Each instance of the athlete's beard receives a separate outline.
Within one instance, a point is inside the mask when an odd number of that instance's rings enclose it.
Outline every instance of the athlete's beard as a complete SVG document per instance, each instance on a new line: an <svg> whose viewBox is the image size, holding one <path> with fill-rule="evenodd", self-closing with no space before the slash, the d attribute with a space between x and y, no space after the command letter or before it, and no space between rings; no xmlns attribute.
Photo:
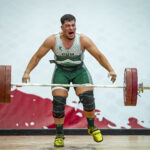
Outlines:
<svg viewBox="0 0 150 150"><path fill-rule="evenodd" d="M69 38L69 37L63 34L63 36L67 39L71 41L72 40L76 37L74 36L73 38Z"/></svg>
<svg viewBox="0 0 150 150"><path fill-rule="evenodd" d="M75 36L73 38L65 37L69 40L72 40L76 37Z"/></svg>

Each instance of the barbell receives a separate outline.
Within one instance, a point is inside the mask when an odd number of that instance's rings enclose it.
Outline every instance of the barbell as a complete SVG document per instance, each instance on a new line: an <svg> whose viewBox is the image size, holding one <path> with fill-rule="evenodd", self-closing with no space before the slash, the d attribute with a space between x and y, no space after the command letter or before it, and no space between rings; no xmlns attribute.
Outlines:
<svg viewBox="0 0 150 150"><path fill-rule="evenodd" d="M149 90L150 88L150 87L144 87L144 84L142 83L138 84L138 73L136 68L125 68L124 73L124 82L123 86L111 85L102 85L76 84L40 84L22 83L11 83L11 66L5 65L1 65L0 68L0 103L11 103L11 87L17 86L15 87L30 86L34 86L53 87L84 87L103 88L123 88L124 98L124 105L127 106L136 106L137 102L137 98L138 94L142 92L143 94L144 89Z"/></svg>

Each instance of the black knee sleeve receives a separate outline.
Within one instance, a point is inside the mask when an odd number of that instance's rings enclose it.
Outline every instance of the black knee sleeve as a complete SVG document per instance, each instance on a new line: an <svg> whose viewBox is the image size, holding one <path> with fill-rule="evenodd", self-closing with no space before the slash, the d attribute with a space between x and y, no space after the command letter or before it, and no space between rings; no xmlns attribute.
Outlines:
<svg viewBox="0 0 150 150"><path fill-rule="evenodd" d="M65 110L66 98L64 97L58 96L54 96L53 99L53 117L58 118L63 118L65 114Z"/></svg>
<svg viewBox="0 0 150 150"><path fill-rule="evenodd" d="M94 110L95 108L95 100L93 95L93 91L87 91L79 95L80 101L83 105L84 109L84 110L89 112Z"/></svg>

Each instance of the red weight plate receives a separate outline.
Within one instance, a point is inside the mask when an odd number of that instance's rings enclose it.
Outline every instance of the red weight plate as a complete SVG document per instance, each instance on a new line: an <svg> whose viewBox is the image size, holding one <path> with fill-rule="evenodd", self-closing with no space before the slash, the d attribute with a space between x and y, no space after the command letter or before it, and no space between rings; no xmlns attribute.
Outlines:
<svg viewBox="0 0 150 150"><path fill-rule="evenodd" d="M0 66L0 103L5 103L5 66Z"/></svg>
<svg viewBox="0 0 150 150"><path fill-rule="evenodd" d="M125 86L124 91L124 102L125 106L131 106L132 104L132 72L130 68L126 68L124 72L124 82Z"/></svg>
<svg viewBox="0 0 150 150"><path fill-rule="evenodd" d="M5 73L6 78L5 81L6 85L5 86L5 103L10 103L11 102L11 98L10 94L11 90L11 66L6 66L5 70L6 68Z"/></svg>
<svg viewBox="0 0 150 150"><path fill-rule="evenodd" d="M132 106L136 106L137 102L138 86L138 78L137 69L135 68L131 68L132 74Z"/></svg>

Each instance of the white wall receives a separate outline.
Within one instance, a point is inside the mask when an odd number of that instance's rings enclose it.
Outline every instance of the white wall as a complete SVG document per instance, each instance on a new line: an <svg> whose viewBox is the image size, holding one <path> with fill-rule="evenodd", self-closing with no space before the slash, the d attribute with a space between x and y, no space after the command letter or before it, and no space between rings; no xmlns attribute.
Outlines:
<svg viewBox="0 0 150 150"><path fill-rule="evenodd" d="M12 82L20 82L24 71L30 59L45 39L49 35L60 31L60 17L68 12L76 16L77 22L77 31L88 35L95 43L100 50L107 58L115 70L118 76L117 80L115 84L122 85L123 83L124 68L129 67L134 67L138 68L139 82L143 81L145 85L150 85L150 71L149 67L150 61L150 41L149 43L150 35L150 1L148 0L89 0L67 0L63 1L59 0L54 1L50 0L0 0L0 65L5 64L12 64ZM117 124L117 128L121 126L128 128L128 118L133 117L138 118L139 124L148 128L150 128L150 101L149 103L150 91L145 91L138 99L138 103L136 107L123 107L123 93L122 89L95 89L96 107L97 109L101 110L99 118L100 120L104 117ZM42 83L50 83L54 66L55 65L50 65L48 60L53 59L53 53L49 52L41 61L31 74L31 82ZM102 68L96 61L95 59L86 52L85 55L85 63L92 75L95 84L111 84L110 80L107 77L107 71ZM52 98L50 88L26 87L19 89L22 91L35 94L44 97ZM70 105L76 105L71 102L78 99L72 88L67 102Z"/></svg>

